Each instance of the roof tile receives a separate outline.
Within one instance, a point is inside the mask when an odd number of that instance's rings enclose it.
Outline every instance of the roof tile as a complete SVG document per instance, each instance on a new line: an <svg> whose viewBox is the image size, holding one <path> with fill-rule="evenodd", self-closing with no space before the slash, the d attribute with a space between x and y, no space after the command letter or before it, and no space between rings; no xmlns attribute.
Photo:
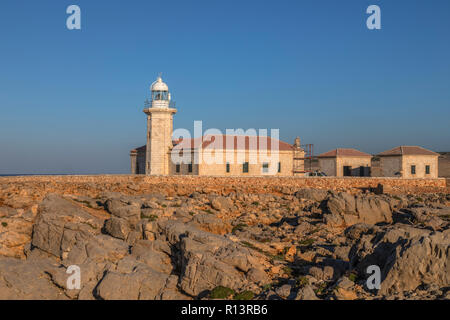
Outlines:
<svg viewBox="0 0 450 320"><path fill-rule="evenodd" d="M186 148L191 149L200 147L200 142L202 142L202 149L222 149L229 150L233 147L236 150L269 150L278 143L278 151L289 151L294 149L294 147L288 143L270 137L256 136L245 136L223 135L209 135L198 138L178 140L174 141L174 145L176 145L180 148Z"/></svg>
<svg viewBox="0 0 450 320"><path fill-rule="evenodd" d="M411 155L432 155L439 156L439 154L427 149L417 146L399 146L392 149L379 153L377 156L392 156Z"/></svg>
<svg viewBox="0 0 450 320"><path fill-rule="evenodd" d="M336 148L338 149L331 150L327 152L321 154L317 157L338 157L336 156L343 157L371 157L371 155L367 153L362 152L358 150L350 148Z"/></svg>

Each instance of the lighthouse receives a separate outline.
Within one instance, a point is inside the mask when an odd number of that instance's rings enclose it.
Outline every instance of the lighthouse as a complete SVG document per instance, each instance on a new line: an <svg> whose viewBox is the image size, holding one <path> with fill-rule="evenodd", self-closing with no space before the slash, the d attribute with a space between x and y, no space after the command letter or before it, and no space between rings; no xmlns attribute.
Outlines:
<svg viewBox="0 0 450 320"><path fill-rule="evenodd" d="M150 88L151 94L151 101L147 103L143 111L147 116L147 136L145 172L148 175L166 175L170 174L170 152L172 148L173 116L177 111L175 108L171 108L171 96L167 84L163 82L160 75L155 82L153 82Z"/></svg>

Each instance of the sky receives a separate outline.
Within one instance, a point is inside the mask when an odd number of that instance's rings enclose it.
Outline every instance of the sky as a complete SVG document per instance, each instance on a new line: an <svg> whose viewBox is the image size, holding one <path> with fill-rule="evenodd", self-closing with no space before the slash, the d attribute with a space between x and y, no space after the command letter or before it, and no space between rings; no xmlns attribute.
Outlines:
<svg viewBox="0 0 450 320"><path fill-rule="evenodd" d="M316 154L340 147L350 147L374 154L399 145L418 145L437 151L450 151L450 0L369 0L222 1L80 0L1 0L0 5L0 174L77 174L128 173L130 169L129 151L146 143L146 116L142 111L152 83L161 71L179 111L174 118L174 128L193 130L194 120L203 120L203 128L279 129L282 140L292 143L297 135L303 143L314 144ZM81 30L68 30L66 8L73 3L81 8ZM368 6L374 4L381 8L381 30L369 30L366 25Z"/></svg>

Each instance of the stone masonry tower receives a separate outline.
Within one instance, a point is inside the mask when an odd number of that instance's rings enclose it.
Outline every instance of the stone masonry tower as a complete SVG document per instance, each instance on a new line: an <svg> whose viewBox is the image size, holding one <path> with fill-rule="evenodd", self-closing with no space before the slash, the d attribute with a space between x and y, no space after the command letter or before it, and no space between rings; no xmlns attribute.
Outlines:
<svg viewBox="0 0 450 320"><path fill-rule="evenodd" d="M166 175L170 174L170 150L172 149L173 115L178 111L171 107L171 97L167 86L162 80L160 75L150 88L151 92L151 104L149 103L143 111L147 114L147 139L145 171L146 175Z"/></svg>

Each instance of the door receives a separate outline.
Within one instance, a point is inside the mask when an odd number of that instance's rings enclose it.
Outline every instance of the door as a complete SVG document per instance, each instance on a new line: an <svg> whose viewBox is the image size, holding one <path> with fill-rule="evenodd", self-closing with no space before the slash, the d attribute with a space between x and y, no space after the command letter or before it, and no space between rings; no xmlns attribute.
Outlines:
<svg viewBox="0 0 450 320"><path fill-rule="evenodd" d="M351 176L351 166L344 166L343 169L343 176Z"/></svg>
<svg viewBox="0 0 450 320"><path fill-rule="evenodd" d="M362 165L360 168L360 174L359 175L360 177L364 177L365 175L365 169Z"/></svg>

